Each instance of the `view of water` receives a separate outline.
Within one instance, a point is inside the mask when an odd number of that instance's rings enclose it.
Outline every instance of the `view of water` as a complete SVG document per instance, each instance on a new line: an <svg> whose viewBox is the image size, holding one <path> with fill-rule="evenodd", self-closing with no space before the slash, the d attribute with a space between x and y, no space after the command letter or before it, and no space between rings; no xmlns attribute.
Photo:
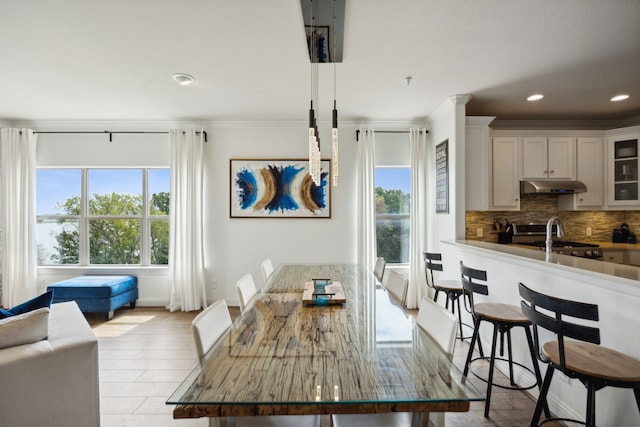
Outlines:
<svg viewBox="0 0 640 427"><path fill-rule="evenodd" d="M60 232L64 230L68 231L77 230L78 226L77 222L67 222L63 224L59 224L56 220L48 220L44 221L37 221L36 226L36 239L38 250L39 265L57 264L51 257L58 252L56 250L57 242L56 237Z"/></svg>

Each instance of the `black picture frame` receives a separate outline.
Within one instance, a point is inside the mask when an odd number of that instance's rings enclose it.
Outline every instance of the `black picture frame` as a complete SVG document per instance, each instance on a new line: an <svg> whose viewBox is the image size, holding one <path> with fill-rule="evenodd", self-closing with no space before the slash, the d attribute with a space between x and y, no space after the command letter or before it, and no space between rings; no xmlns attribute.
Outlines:
<svg viewBox="0 0 640 427"><path fill-rule="evenodd" d="M436 213L449 213L449 178L448 155L448 139L435 146L435 169L436 173L435 188L436 199L435 203Z"/></svg>

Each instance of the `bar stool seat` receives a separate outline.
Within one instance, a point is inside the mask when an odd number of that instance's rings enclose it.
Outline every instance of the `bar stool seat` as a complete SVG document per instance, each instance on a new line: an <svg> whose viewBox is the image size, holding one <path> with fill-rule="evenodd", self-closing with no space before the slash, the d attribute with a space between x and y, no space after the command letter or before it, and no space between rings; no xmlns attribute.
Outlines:
<svg viewBox="0 0 640 427"><path fill-rule="evenodd" d="M524 315L518 306L500 303L476 303L474 306L474 310L476 315L483 318L484 320L501 322L513 324L513 326L522 326L527 325L528 327L531 323Z"/></svg>
<svg viewBox="0 0 640 427"><path fill-rule="evenodd" d="M566 361L566 370L581 376L587 376L601 379L608 382L619 383L640 383L640 361L630 356L612 349L595 344L578 341L564 341L564 350ZM560 354L558 341L550 341L542 345L542 355L546 361L560 365Z"/></svg>
<svg viewBox="0 0 640 427"><path fill-rule="evenodd" d="M434 286L440 291L447 292L453 292L457 291L461 293L463 292L462 284L458 281L445 279L446 280L439 280L435 282Z"/></svg>

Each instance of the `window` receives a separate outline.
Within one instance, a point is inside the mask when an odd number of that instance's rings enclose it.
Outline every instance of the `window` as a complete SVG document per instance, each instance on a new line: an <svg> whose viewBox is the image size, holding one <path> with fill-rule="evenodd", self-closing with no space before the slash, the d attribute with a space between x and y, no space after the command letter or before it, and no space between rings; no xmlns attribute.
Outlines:
<svg viewBox="0 0 640 427"><path fill-rule="evenodd" d="M168 264L170 169L60 169L38 168L36 179L36 208L38 265L164 265Z"/></svg>
<svg viewBox="0 0 640 427"><path fill-rule="evenodd" d="M376 167L375 172L376 220L376 232L377 256L383 256L387 263L409 263L410 217L410 167Z"/></svg>

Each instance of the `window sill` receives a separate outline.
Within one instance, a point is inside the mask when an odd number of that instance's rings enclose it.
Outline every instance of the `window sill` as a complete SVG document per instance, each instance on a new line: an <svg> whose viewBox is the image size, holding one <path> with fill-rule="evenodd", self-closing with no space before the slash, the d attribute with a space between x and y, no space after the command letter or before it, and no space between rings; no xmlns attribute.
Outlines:
<svg viewBox="0 0 640 427"><path fill-rule="evenodd" d="M98 266L94 265L90 266L64 265L58 266L40 266L37 268L38 274L61 274L59 273L78 275L101 275L105 274L122 275L136 274L153 275L166 275L168 272L168 266L143 266L139 265L125 266Z"/></svg>

